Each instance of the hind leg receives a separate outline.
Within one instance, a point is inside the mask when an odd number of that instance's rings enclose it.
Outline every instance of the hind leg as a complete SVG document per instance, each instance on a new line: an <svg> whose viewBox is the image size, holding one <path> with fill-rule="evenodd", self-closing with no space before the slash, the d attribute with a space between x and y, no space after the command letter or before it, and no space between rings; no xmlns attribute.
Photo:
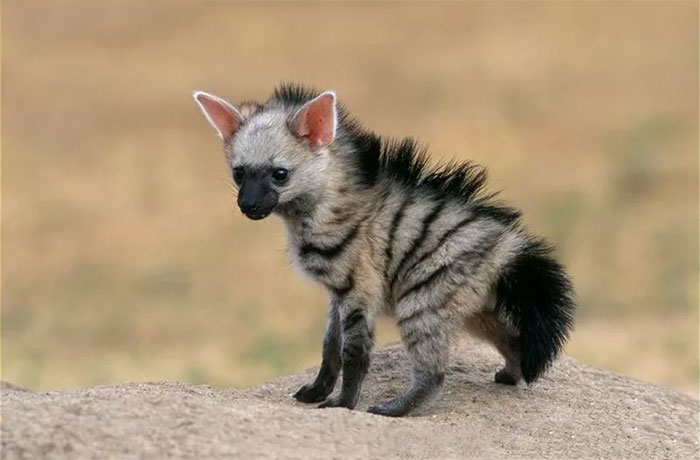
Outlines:
<svg viewBox="0 0 700 460"><path fill-rule="evenodd" d="M511 385L516 385L522 378L520 355L513 340L508 340L504 343L495 344L496 347L505 359L505 366L496 373L494 379L496 383Z"/></svg>
<svg viewBox="0 0 700 460"><path fill-rule="evenodd" d="M511 385L515 385L520 381L522 377L520 353L517 343L517 337L503 324L497 319L496 315L490 312L481 312L468 317L465 324L467 329L472 335L489 342L494 345L499 352L505 359L505 366L495 374L494 379L496 383Z"/></svg>
<svg viewBox="0 0 700 460"><path fill-rule="evenodd" d="M411 388L405 393L393 399L375 405L369 408L370 413L388 416L403 416L434 395L443 383L449 350L449 335L437 308L406 302L398 310L398 325L405 346L413 365L413 375Z"/></svg>

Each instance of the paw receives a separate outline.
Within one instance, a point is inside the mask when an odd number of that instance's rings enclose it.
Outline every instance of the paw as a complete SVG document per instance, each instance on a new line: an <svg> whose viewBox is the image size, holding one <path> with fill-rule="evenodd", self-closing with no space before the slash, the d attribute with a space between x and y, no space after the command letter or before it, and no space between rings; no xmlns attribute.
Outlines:
<svg viewBox="0 0 700 460"><path fill-rule="evenodd" d="M516 385L520 378L508 372L505 368L498 371L495 375L494 379L496 383L508 385Z"/></svg>
<svg viewBox="0 0 700 460"><path fill-rule="evenodd" d="M368 412L373 414L391 417L398 417L404 415L408 412L408 408L401 405L398 401L394 400L390 400L388 401L382 402L372 406L368 409Z"/></svg>
<svg viewBox="0 0 700 460"><path fill-rule="evenodd" d="M308 403L314 403L322 401L328 396L327 390L320 385L315 385L314 383L305 385L298 390L293 396L297 400L301 402Z"/></svg>
<svg viewBox="0 0 700 460"><path fill-rule="evenodd" d="M349 409L353 409L356 404L346 401L340 397L332 397L327 399L317 407L320 408L328 408L341 407Z"/></svg>
<svg viewBox="0 0 700 460"><path fill-rule="evenodd" d="M389 401L380 403L373 405L368 408L368 412L373 414L387 416L394 416L390 406Z"/></svg>

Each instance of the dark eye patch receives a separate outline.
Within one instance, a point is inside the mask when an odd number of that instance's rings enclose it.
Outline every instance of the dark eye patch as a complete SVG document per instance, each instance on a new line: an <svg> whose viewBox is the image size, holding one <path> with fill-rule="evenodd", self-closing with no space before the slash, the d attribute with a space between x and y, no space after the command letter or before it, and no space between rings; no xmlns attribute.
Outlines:
<svg viewBox="0 0 700 460"><path fill-rule="evenodd" d="M245 171L243 167L234 167L232 171L232 176L235 183L239 185L242 183L245 178Z"/></svg>

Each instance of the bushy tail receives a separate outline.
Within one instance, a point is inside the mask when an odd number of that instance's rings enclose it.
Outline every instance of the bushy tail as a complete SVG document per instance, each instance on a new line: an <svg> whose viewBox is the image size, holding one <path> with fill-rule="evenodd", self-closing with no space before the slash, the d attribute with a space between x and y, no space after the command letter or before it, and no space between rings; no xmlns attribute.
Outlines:
<svg viewBox="0 0 700 460"><path fill-rule="evenodd" d="M521 357L521 368L523 377L527 383L533 382L549 367L565 343L573 326L575 309L574 295L572 285L562 266L551 257L552 247L542 240L529 240L526 246L508 265L498 281L497 288L497 312L499 316L515 326L520 333L518 341Z"/></svg>

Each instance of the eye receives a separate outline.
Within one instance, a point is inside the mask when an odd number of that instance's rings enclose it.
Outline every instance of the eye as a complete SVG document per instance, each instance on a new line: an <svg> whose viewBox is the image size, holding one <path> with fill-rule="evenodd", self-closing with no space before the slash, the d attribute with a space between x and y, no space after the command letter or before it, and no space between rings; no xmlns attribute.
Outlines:
<svg viewBox="0 0 700 460"><path fill-rule="evenodd" d="M235 167L233 170L233 179L236 184L240 185L245 177L245 172L243 168L241 167Z"/></svg>
<svg viewBox="0 0 700 460"><path fill-rule="evenodd" d="M277 183L282 184L286 182L288 178L289 174L288 170L283 168L275 168L272 174L273 179L277 182Z"/></svg>

